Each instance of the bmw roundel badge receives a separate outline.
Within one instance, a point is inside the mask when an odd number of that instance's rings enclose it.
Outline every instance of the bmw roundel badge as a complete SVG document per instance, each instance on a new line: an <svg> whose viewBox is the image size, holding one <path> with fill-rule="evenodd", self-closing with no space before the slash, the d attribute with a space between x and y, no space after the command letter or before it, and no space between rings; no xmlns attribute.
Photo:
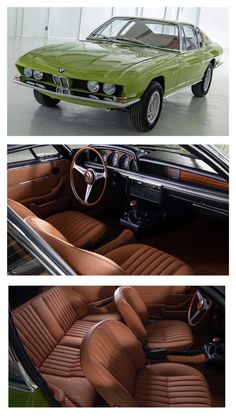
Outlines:
<svg viewBox="0 0 236 419"><path fill-rule="evenodd" d="M59 68L58 71L60 73L64 73L65 71L65 69L63 68Z"/></svg>

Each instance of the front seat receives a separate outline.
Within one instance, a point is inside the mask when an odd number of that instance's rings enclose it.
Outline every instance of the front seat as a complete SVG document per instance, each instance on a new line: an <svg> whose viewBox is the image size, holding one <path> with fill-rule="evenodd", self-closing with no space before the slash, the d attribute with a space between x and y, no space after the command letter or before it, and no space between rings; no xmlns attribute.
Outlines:
<svg viewBox="0 0 236 419"><path fill-rule="evenodd" d="M46 220L63 234L70 243L77 247L85 247L89 245L94 245L100 241L104 238L107 230L106 226L102 223L83 213L78 211L64 211L48 217L47 216ZM8 198L8 205L23 218L27 216L34 216L35 214L30 210L26 207L18 202Z"/></svg>
<svg viewBox="0 0 236 419"><path fill-rule="evenodd" d="M212 402L208 385L203 375L196 369L182 364L168 363L147 364L144 353L134 334L122 323L112 320L106 320L99 323L90 330L82 341L81 352L81 363L83 371L88 380L107 403L112 407L212 407Z"/></svg>
<svg viewBox="0 0 236 419"><path fill-rule="evenodd" d="M69 265L77 274L90 275L124 275L133 273L126 264L126 260L130 266L130 257L132 260L131 249L134 254L136 259L135 264L138 268L138 274L143 275L147 274L146 266L149 262L149 251L151 252L152 262L152 271L148 274L157 275L189 275L193 274L192 269L182 261L159 250L149 246L137 244L133 245L126 245L116 249L103 256L102 255L84 250L73 245L63 234L47 221L41 219L34 215L28 213L29 210L23 207L23 210L18 202L13 208L33 230L37 232ZM117 253L122 256L123 263L117 263L114 257ZM140 255L137 260L137 253ZM143 261L146 257L146 262Z"/></svg>
<svg viewBox="0 0 236 419"><path fill-rule="evenodd" d="M172 351L177 351L189 349L193 344L193 336L190 328L187 322L176 320L168 320L150 321L147 308L137 290L129 286L122 286L115 290L114 298L117 308L127 326L130 328L140 341L145 348L152 349L166 349Z"/></svg>

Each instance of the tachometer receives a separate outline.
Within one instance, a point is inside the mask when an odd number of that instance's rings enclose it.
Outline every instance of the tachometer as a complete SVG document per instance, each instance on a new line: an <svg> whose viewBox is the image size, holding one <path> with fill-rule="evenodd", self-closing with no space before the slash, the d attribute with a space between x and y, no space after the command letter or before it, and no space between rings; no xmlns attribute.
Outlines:
<svg viewBox="0 0 236 419"><path fill-rule="evenodd" d="M109 160L109 164L113 167L117 167L119 162L119 154L116 152L114 152L110 155Z"/></svg>

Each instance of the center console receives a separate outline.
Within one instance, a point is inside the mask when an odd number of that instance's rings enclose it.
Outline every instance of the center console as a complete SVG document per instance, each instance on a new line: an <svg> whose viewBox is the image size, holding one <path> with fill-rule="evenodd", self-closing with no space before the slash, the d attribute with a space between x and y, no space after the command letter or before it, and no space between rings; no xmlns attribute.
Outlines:
<svg viewBox="0 0 236 419"><path fill-rule="evenodd" d="M218 338L214 338L210 343L204 345L203 350L204 354L205 354L207 359L206 364L206 366L210 367L219 368L224 368L225 360L225 348L224 344L219 341Z"/></svg>
<svg viewBox="0 0 236 419"><path fill-rule="evenodd" d="M124 213L120 220L120 224L125 228L132 230L136 236L142 236L146 235L151 231L153 234L153 230L158 228L158 225L162 224L163 220L164 220L166 215L163 211L159 209L155 210L151 209L146 209L139 206L137 200L132 200L130 203L130 210Z"/></svg>
<svg viewBox="0 0 236 419"><path fill-rule="evenodd" d="M170 351L166 349L155 349L153 350L145 349L145 354L146 358L153 362L159 362L164 360L177 362L182 363L182 362L191 364L196 363L204 363L206 367L210 368L219 369L224 369L225 361L225 347L223 342L222 344L218 338L213 338L212 341L204 345L202 349L192 349L181 351Z"/></svg>

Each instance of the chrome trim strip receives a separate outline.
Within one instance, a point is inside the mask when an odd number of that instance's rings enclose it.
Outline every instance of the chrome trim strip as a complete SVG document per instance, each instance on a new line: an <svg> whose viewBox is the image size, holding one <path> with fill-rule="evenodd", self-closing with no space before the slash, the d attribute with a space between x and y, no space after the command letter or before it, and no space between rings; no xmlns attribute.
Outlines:
<svg viewBox="0 0 236 419"><path fill-rule="evenodd" d="M38 386L34 383L25 370L23 366L19 360L13 348L11 346L9 349L9 354L15 364L15 367L21 377L23 382L22 383L12 382L11 378L10 380L10 388L13 388L17 390L21 390L23 389L24 391L33 392L38 389Z"/></svg>
<svg viewBox="0 0 236 419"><path fill-rule="evenodd" d="M65 275L63 271L48 257L46 253L42 252L42 250L37 247L20 229L19 227L14 224L14 222L9 219L8 220L9 226L12 228L8 230L8 232L18 243L19 241L19 236L21 241L20 245L34 257L44 266L47 271L51 273L51 275ZM44 240L37 232L32 229L30 225L27 224L27 227L42 240L48 245ZM61 257L57 254L60 259Z"/></svg>
<svg viewBox="0 0 236 419"><path fill-rule="evenodd" d="M191 87L191 86L196 84L202 81L202 80L202 79L195 82L185 86L186 87L183 87L163 97L163 99L165 99L169 98L169 97L174 95L178 93L179 93L187 88Z"/></svg>
<svg viewBox="0 0 236 419"><path fill-rule="evenodd" d="M98 104L103 105L106 107L121 109L127 108L127 107L132 105L140 101L140 98L131 101L127 103L120 103L112 101L95 99L77 96L73 95L54 92L26 83L24 83L16 79L16 76L12 81L18 85L27 87L32 88L44 94L47 94L56 98L60 98L63 99L63 98L75 100L81 102L95 103Z"/></svg>

